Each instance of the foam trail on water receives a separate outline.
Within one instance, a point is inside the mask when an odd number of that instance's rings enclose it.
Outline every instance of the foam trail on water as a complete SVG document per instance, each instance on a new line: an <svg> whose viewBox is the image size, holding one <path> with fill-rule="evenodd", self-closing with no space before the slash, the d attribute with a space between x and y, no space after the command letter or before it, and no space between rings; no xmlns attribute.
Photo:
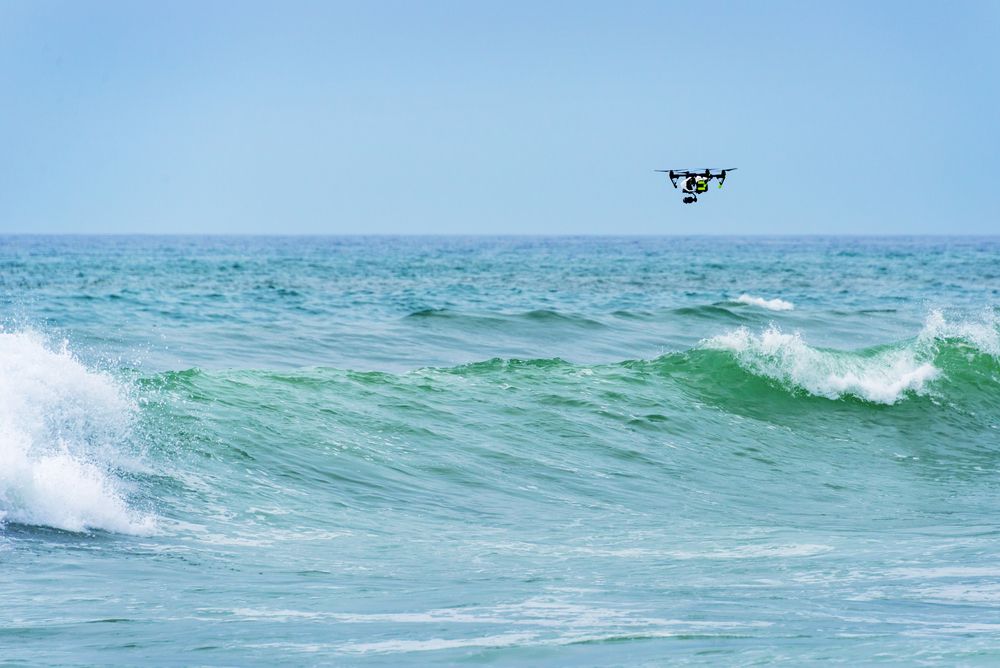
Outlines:
<svg viewBox="0 0 1000 668"><path fill-rule="evenodd" d="M764 298L750 295L745 293L736 299L737 303L747 304L774 311L788 311L794 309L794 304L788 301L778 298L768 300Z"/></svg>
<svg viewBox="0 0 1000 668"><path fill-rule="evenodd" d="M807 345L799 333L787 334L772 326L756 335L744 327L702 342L701 347L731 351L741 366L752 373L778 381L786 386L803 389L813 395L836 399L849 395L874 403L892 404L902 399L907 392L923 393L927 383L939 375L939 370L921 354L916 345L887 349L871 354L816 349Z"/></svg>
<svg viewBox="0 0 1000 668"><path fill-rule="evenodd" d="M154 519L137 514L128 507L120 481L111 473L122 443L128 438L134 406L121 387L108 375L88 370L63 347L52 351L36 332L0 332L0 520L78 531L93 529L142 534L154 531Z"/></svg>

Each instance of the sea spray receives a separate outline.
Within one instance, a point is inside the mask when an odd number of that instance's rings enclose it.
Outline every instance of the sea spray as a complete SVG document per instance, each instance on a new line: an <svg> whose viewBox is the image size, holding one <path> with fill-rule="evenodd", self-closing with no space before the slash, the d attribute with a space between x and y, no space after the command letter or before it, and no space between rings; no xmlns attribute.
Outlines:
<svg viewBox="0 0 1000 668"><path fill-rule="evenodd" d="M47 526L72 531L95 529L132 533L147 533L153 530L153 520L130 511L121 484L112 473L119 447L129 438L134 405L123 389L107 374L89 370L69 353L65 343L52 350L37 332L0 332L0 514L4 521Z"/></svg>
<svg viewBox="0 0 1000 668"><path fill-rule="evenodd" d="M1000 320L995 309L985 309L972 316L961 317L948 320L942 310L934 309L929 313L917 338L917 343L925 348L937 346L939 342L951 340L961 342L976 352L996 358L1000 358Z"/></svg>

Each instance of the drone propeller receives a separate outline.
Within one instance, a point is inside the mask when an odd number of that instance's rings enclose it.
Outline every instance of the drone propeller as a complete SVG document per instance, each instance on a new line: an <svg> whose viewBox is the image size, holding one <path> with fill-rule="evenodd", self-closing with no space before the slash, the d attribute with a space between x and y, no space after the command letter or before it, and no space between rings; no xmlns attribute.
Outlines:
<svg viewBox="0 0 1000 668"><path fill-rule="evenodd" d="M707 168L696 172L692 172L691 170L672 170L656 169L652 171L657 172L662 172L666 173L668 172L683 173L700 174L704 172L725 172L734 171L738 168L729 168L723 169L711 168Z"/></svg>
<svg viewBox="0 0 1000 668"><path fill-rule="evenodd" d="M738 168L729 168L727 169L718 170L720 171L718 188L721 189L726 178L728 171L734 171Z"/></svg>

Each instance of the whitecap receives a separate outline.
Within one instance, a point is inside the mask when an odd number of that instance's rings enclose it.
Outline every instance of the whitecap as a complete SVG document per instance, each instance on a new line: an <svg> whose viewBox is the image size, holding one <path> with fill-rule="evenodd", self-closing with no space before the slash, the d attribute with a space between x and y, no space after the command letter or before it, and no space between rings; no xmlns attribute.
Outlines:
<svg viewBox="0 0 1000 668"><path fill-rule="evenodd" d="M737 303L747 304L774 311L789 311L795 308L793 303L779 298L767 299L761 297L749 295L744 293L736 299Z"/></svg>

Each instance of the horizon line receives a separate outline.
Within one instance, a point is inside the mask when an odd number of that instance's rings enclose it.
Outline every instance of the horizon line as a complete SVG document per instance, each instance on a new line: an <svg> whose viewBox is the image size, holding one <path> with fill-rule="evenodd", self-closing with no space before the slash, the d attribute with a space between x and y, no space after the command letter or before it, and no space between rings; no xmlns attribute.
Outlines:
<svg viewBox="0 0 1000 668"><path fill-rule="evenodd" d="M1000 238L1000 233L853 233L623 233L434 233L391 233L387 232L363 233L352 232L338 233L322 233L202 232L0 232L0 238L23 237L95 237L198 238L401 238L621 238L744 238L748 237L771 238Z"/></svg>

